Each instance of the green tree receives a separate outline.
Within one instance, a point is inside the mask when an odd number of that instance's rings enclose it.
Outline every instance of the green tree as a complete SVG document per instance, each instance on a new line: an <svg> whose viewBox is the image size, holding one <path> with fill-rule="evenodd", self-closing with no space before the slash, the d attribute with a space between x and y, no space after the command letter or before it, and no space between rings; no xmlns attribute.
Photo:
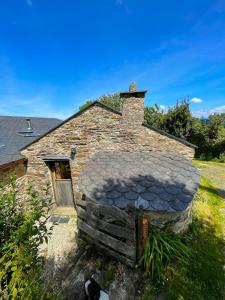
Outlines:
<svg viewBox="0 0 225 300"><path fill-rule="evenodd" d="M92 104L93 102L97 101L102 103L116 110L120 111L122 106L122 101L120 97L119 93L112 93L114 94L109 94L103 95L98 98L91 100L86 101L83 105L79 107L80 111Z"/></svg>
<svg viewBox="0 0 225 300"><path fill-rule="evenodd" d="M89 100L84 103L84 104L79 107L80 112L81 111L92 104L94 102L91 100Z"/></svg>
<svg viewBox="0 0 225 300"><path fill-rule="evenodd" d="M144 114L145 122L149 125L155 127L159 129L162 129L163 125L164 116L164 112L161 110L157 104L153 105L155 106L149 106L145 107Z"/></svg>
<svg viewBox="0 0 225 300"><path fill-rule="evenodd" d="M96 100L106 105L111 107L116 110L120 111L122 108L122 101L120 97L119 93L116 93L112 94L104 95L102 96L97 99Z"/></svg>
<svg viewBox="0 0 225 300"><path fill-rule="evenodd" d="M190 111L189 104L190 103L186 100L182 100L179 104L179 101L176 106L170 108L164 116L163 120L162 129L171 134L175 136L180 138L187 139L190 135L192 128L192 115Z"/></svg>
<svg viewBox="0 0 225 300"><path fill-rule="evenodd" d="M189 138L189 141L195 144L199 147L196 151L196 156L199 157L199 156L203 159L209 160L215 157L219 157L221 153L225 152L225 128L224 130L225 113L220 115L210 115L208 119L203 119L193 118L193 126L192 131Z"/></svg>

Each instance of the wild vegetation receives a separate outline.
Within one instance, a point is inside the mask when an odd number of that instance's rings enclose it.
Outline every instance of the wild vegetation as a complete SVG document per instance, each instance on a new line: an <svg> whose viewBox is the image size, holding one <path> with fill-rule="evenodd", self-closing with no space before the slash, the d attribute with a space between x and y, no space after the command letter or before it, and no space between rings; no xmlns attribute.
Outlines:
<svg viewBox="0 0 225 300"><path fill-rule="evenodd" d="M46 227L48 211L51 205L51 199L48 194L48 186L46 189L46 197L40 198L30 185L26 194L25 200L21 201L18 196L18 192L16 187L15 180L12 178L7 190L1 188L0 195L0 299L54 299L53 295L48 291L41 278L43 269L43 258L39 256L38 252L39 246L45 241L46 243L51 232Z"/></svg>
<svg viewBox="0 0 225 300"><path fill-rule="evenodd" d="M220 162L225 162L225 114L210 115L207 119L201 119L193 117L192 113L191 113L188 100L183 99L174 106L169 108L167 111L163 111L158 105L150 106L145 107L145 122L154 127L165 131L175 136L186 140L198 146L196 150L196 158L199 158L203 160L214 160ZM96 99L87 101L80 109L83 109L92 103L97 100L117 110L122 109L122 103L118 93L110 95L104 95Z"/></svg>

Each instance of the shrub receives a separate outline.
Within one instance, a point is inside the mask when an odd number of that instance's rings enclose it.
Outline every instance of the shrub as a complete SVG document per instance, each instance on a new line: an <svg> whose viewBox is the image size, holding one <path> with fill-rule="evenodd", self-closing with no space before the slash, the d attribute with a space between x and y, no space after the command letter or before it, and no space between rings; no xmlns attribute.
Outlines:
<svg viewBox="0 0 225 300"><path fill-rule="evenodd" d="M225 163L225 152L224 152L220 154L219 158L219 162L224 163Z"/></svg>
<svg viewBox="0 0 225 300"><path fill-rule="evenodd" d="M175 260L183 264L187 264L190 256L190 252L180 237L174 234L161 231L158 229L151 227L151 231L148 239L145 245L144 252L143 257L142 255L141 261L143 264L146 272L153 280L158 281L163 281L164 279L165 269L171 261Z"/></svg>
<svg viewBox="0 0 225 300"><path fill-rule="evenodd" d="M30 185L24 201L19 200L15 182L13 178L7 188L7 193L3 188L0 192L0 299L36 299L45 298L51 298L50 294L48 294L41 279L43 264L43 260L38 253L39 246L45 241L47 242L50 233L47 229L46 225L48 217L47 216L51 203L51 199L48 195L48 186L46 189L46 195L42 200L33 190Z"/></svg>

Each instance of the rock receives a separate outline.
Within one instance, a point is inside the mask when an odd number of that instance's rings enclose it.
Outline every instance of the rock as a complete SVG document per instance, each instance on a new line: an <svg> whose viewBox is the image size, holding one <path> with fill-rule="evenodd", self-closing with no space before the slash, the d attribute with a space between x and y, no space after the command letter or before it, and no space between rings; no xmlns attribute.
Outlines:
<svg viewBox="0 0 225 300"><path fill-rule="evenodd" d="M116 280L110 285L109 294L109 299L124 300L134 300L135 298L135 289L133 283L130 278L127 278L123 281L125 282L118 281L120 280Z"/></svg>

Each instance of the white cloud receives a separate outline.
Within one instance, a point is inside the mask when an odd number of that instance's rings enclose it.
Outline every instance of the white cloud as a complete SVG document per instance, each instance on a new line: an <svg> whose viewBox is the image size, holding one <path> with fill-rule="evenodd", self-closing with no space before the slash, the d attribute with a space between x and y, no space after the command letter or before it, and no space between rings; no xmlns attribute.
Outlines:
<svg viewBox="0 0 225 300"><path fill-rule="evenodd" d="M190 101L190 103L195 103L196 104L201 103L204 101L202 99L195 97L193 97Z"/></svg>
<svg viewBox="0 0 225 300"><path fill-rule="evenodd" d="M193 115L196 117L200 117L198 118L204 117L208 117L210 115L214 114L218 114L225 113L225 105L221 105L223 106L219 106L211 109L205 110L198 110L193 112Z"/></svg>
<svg viewBox="0 0 225 300"><path fill-rule="evenodd" d="M129 15L132 13L128 6L124 1L125 0L116 0L116 5L118 5L122 7L125 11L126 14Z"/></svg>
<svg viewBox="0 0 225 300"><path fill-rule="evenodd" d="M26 0L27 5L30 7L32 7L33 3L32 0Z"/></svg>

